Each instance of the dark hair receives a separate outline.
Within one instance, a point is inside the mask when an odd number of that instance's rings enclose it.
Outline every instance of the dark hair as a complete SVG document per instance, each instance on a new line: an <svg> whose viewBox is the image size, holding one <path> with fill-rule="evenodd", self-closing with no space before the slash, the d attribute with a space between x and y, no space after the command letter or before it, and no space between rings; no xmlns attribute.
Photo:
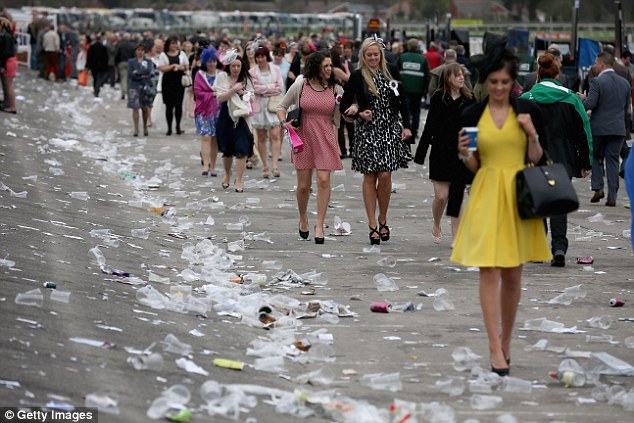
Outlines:
<svg viewBox="0 0 634 423"><path fill-rule="evenodd" d="M502 70L506 70L514 81L517 81L518 71L518 59L512 51L506 48L507 38L503 37L489 45L479 66L480 77L479 82L484 83L490 74Z"/></svg>
<svg viewBox="0 0 634 423"><path fill-rule="evenodd" d="M139 43L135 46L135 50L142 49L143 49L144 52L147 52L147 48L144 43Z"/></svg>
<svg viewBox="0 0 634 423"><path fill-rule="evenodd" d="M354 43L351 41L346 41L343 47L345 50L345 48L354 49Z"/></svg>
<svg viewBox="0 0 634 423"><path fill-rule="evenodd" d="M341 58L342 52L341 46L335 45L330 50L330 56L332 60L333 69L334 67L338 68L343 70L344 68Z"/></svg>
<svg viewBox="0 0 634 423"><path fill-rule="evenodd" d="M632 53L628 50L626 50L622 52L621 57L623 59L630 58L632 57Z"/></svg>
<svg viewBox="0 0 634 423"><path fill-rule="evenodd" d="M320 50L309 55L303 70L303 74L306 80L315 79L320 79L320 72L321 66L323 62L326 58L331 58L330 52L326 50ZM334 76L334 72L332 72L329 79L323 82L327 82L329 86L333 86L337 83Z"/></svg>
<svg viewBox="0 0 634 423"><path fill-rule="evenodd" d="M554 55L550 53L545 53L538 58L538 80L540 81L544 79L555 79L560 72L559 66L555 59Z"/></svg>
<svg viewBox="0 0 634 423"><path fill-rule="evenodd" d="M241 64L242 64L240 74L239 74L236 82L245 82L251 79L249 71L249 67L250 65L247 57L245 56L237 55L236 59L229 63L224 66L228 75L230 75L230 69L231 63L236 60L240 60Z"/></svg>
<svg viewBox="0 0 634 423"><path fill-rule="evenodd" d="M273 55L276 56L280 55L283 56L285 55L285 49L280 46L276 46L273 50Z"/></svg>
<svg viewBox="0 0 634 423"><path fill-rule="evenodd" d="M607 51L603 51L597 55L597 60L605 65L610 68L614 67L615 60L614 55Z"/></svg>
<svg viewBox="0 0 634 423"><path fill-rule="evenodd" d="M268 48L264 46L260 46L256 51L255 50L254 57L263 56L267 59L267 62L270 62L272 60L271 57L270 52Z"/></svg>
<svg viewBox="0 0 634 423"><path fill-rule="evenodd" d="M178 44L178 38L175 36L169 36L165 42L164 46L164 50L167 55L168 50L169 51L171 44Z"/></svg>

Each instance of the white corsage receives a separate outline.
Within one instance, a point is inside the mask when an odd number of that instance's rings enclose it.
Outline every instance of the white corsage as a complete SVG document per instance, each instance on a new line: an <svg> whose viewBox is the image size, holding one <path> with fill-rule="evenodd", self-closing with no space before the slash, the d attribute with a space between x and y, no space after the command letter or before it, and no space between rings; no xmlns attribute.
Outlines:
<svg viewBox="0 0 634 423"><path fill-rule="evenodd" d="M390 80L392 81L389 81L389 86L397 97L399 96L398 85L398 81L394 80Z"/></svg>

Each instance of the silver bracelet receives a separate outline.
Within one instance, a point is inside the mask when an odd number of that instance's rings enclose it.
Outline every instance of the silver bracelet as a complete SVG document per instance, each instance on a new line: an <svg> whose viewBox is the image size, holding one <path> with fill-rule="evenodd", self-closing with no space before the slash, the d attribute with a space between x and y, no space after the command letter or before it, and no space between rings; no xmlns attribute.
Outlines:
<svg viewBox="0 0 634 423"><path fill-rule="evenodd" d="M465 162L469 160L473 157L473 151L469 150L467 151L467 155L463 155L459 153L458 154L458 158L463 162Z"/></svg>

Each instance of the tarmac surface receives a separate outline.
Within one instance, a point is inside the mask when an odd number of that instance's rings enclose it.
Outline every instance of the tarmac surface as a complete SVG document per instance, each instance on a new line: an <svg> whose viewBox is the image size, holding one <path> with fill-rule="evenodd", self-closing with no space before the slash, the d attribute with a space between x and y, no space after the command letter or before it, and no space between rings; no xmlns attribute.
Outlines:
<svg viewBox="0 0 634 423"><path fill-rule="evenodd" d="M113 413L99 412L100 422L146 422L149 405L170 386L182 383L191 393L192 421L233 421L217 414L211 417L199 393L202 383L212 379L223 385L252 384L257 404L242 402L235 420L254 422L373 422L402 421L388 411L397 400L415 404L415 416L406 421L432 421L430 411L443 402L450 412L434 421L493 422L505 413L522 422L632 422L633 411L593 397L593 386L567 388L549 376L564 358L575 357L584 366L590 353L604 352L634 365L634 351L622 342L634 334L634 263L630 239L623 236L631 220L623 185L615 209L591 203L590 179L574 181L582 206L568 217L570 245L564 269L551 267L549 263L529 263L524 268L523 289L512 352L511 376L532 382L530 394L492 390L504 402L492 409L478 410L471 407L474 375L455 369L452 354L457 347L467 347L480 356L476 363L488 368L487 344L478 299L478 272L450 262L450 225L444 218L442 244L433 244L431 205L433 190L424 165L395 172L388 222L392 230L391 241L381 244L380 253L363 252L369 245L359 175L350 170L350 159L344 159L345 172L333 174L326 243L318 246L312 240L315 199L310 202L311 239L302 242L298 237L293 175L288 144L283 146L282 176L275 180L261 180L261 168L246 171L244 194L221 188L222 172L215 179L200 176L199 143L192 120L186 119L184 135L167 137L164 130L150 127L150 137L132 137L131 114L115 89L104 87L101 99L94 99L90 89L41 81L22 69L16 81L19 114L0 116L0 218L0 315L3 322L0 338L0 406L81 406L96 393L108 396ZM154 309L138 302L137 294L149 281L162 294L174 293L177 285L193 288L192 296L212 306L206 313ZM241 230L231 229L247 216L245 250L231 252L234 267L204 276L201 260L185 260L192 246L228 248L241 239ZM308 284L271 284L278 270L272 260L300 275L315 269L328 277ZM163 355L162 370L136 370L126 361L147 349ZM370 374L399 372L400 389L375 390L363 383ZM309 301L324 314L297 319L280 314L285 297L296 299L295 318ZM559 333L522 330L525 321L539 318L559 322L569 329ZM193 347L187 357L163 351L161 342L169 333ZM564 290L580 283L588 294L567 305L547 303ZM270 372L254 369L257 357L246 350L268 357L284 354L284 367ZM334 380L329 384L304 384L296 377L322 368L331 369ZM274 330L263 329L256 310L266 301L276 304ZM465 391L454 397L440 391L436 384L452 377L464 377ZM133 274L138 279L103 273L88 250L100 248L109 267ZM232 277L247 273L267 275L259 296L256 287L228 282ZM436 312L430 294L445 287L456 309ZM369 309L372 301L387 301L395 307L411 302L416 311L375 313ZM40 288L44 296L41 307L15 304L17 294ZM632 390L633 377L601 375L600 384ZM381 272L395 280L397 291L378 292L372 278ZM606 314L613 318L610 329L589 328L586 320ZM245 362L241 372L213 365L215 357ZM335 215L351 225L349 236L335 236ZM70 291L69 303L50 300L54 291ZM292 343L306 339L313 341L309 352L299 351ZM396 267L380 267L376 261L389 256L396 259ZM613 342L587 342L586 336L610 335ZM576 257L594 256L592 267L574 262ZM132 229L150 229L147 239L132 236ZM198 374L182 368L189 359L198 366ZM109 229L111 236L92 237L90 231ZM548 348L526 350L542 339L547 340ZM231 410L232 397L226 396L217 403ZM620 298L625 306L612 309L609 299ZM56 283L57 290L42 287L48 281ZM330 361L320 359L318 352L325 352ZM245 297L258 299L245 305Z"/></svg>

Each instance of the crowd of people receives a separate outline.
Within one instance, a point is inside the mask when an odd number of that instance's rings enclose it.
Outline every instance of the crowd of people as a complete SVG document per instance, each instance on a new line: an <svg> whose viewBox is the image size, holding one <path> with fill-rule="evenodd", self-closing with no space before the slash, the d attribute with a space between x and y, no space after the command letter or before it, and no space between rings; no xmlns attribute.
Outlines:
<svg viewBox="0 0 634 423"><path fill-rule="evenodd" d="M35 16L31 25L33 60L31 65L41 78L76 79L85 86L89 71L97 98L103 85L120 83L121 97L132 111L133 136L139 136L139 117L146 137L150 128L164 118L168 136L183 134L182 119L193 119L200 144L202 176L218 177L217 156L221 152L224 171L221 187L242 193L245 170L259 163L262 178L278 178L283 136L297 141L290 156L297 178L298 236L309 239L308 209L314 173L317 181L317 217L312 228L315 244L325 243L324 226L331 194L330 172L343 168L342 160L351 157L351 169L363 175L362 191L370 245L391 240L388 214L392 189L392 173L408 166L410 160L423 165L427 159L434 192L431 236L435 244L443 243L442 214L451 216L452 261L480 268L480 302L489 343L492 372L509 375L512 333L521 292L522 265L531 261L550 261L553 266L565 266L568 246L566 215L550 217L551 246L547 240L548 221L520 218L516 201L515 174L529 163L540 163L547 159L564 165L571 179L591 175L592 203L606 197L604 175L607 179L606 207L616 207L621 173L631 199L634 195L634 159L628 158L634 69L629 51L616 58L613 47L607 46L599 53L586 81L569 81L561 68L561 52L554 44L536 60L537 70L519 78L517 57L503 39L489 45L483 54L466 58L464 47L453 41L447 45L431 42L423 54L423 43L415 38L388 46L377 36L354 42L305 37L292 41L258 37L248 40L235 40L198 33L189 37L103 33L80 36L61 24L56 32L44 16ZM9 16L0 17L0 66L2 70L5 112L17 113L12 81L16 74L15 53L9 45L13 28ZM477 149L469 148L470 136L465 133L466 126L478 128ZM430 108L425 123L420 123L421 105ZM413 156L411 144L419 143Z"/></svg>

